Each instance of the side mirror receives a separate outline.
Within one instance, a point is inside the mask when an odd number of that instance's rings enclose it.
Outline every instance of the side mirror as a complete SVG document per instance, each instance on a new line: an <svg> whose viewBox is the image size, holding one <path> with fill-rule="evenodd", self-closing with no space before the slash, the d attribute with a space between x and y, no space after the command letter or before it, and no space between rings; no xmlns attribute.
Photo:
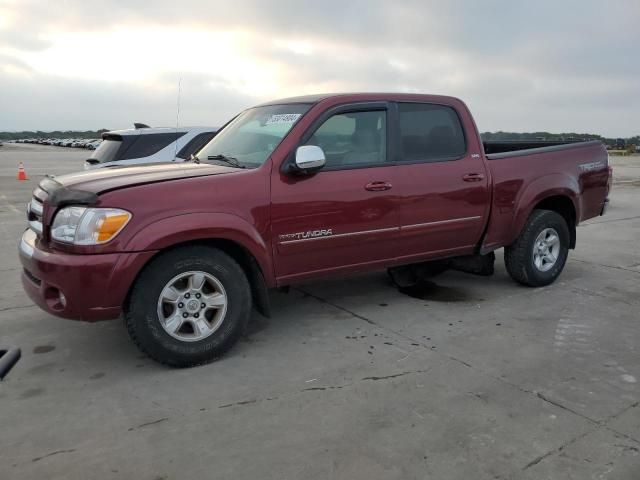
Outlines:
<svg viewBox="0 0 640 480"><path fill-rule="evenodd" d="M299 172L304 173L309 173L320 169L325 165L326 161L325 155L321 147L311 145L305 145L297 148L295 156L295 164Z"/></svg>

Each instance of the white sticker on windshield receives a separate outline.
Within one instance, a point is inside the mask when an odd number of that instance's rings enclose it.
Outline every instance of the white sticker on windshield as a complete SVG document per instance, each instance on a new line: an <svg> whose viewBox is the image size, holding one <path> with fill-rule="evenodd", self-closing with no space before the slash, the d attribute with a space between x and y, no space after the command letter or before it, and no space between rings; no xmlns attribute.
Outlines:
<svg viewBox="0 0 640 480"><path fill-rule="evenodd" d="M284 124L294 123L302 114L275 114L270 116L265 123L266 125L275 124L281 124L286 123Z"/></svg>

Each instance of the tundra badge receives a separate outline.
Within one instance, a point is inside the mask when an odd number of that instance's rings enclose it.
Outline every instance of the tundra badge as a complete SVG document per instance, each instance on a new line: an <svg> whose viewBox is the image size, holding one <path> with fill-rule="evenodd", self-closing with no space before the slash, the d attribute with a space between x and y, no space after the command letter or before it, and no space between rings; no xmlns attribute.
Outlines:
<svg viewBox="0 0 640 480"><path fill-rule="evenodd" d="M317 230L284 234L279 235L279 239L282 241L291 241L307 239L329 236L333 235L332 229L319 229Z"/></svg>

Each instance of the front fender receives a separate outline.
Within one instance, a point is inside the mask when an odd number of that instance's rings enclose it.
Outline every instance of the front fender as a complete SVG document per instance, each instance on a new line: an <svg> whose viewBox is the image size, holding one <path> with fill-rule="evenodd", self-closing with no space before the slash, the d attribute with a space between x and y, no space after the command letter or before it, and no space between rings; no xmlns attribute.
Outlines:
<svg viewBox="0 0 640 480"><path fill-rule="evenodd" d="M260 267L268 284L274 284L274 272L269 248L262 237L254 227L239 216L226 213L191 213L164 218L147 225L133 235L124 248L128 251L161 250L178 244L193 241L219 239L231 241L240 245L253 255Z"/></svg>
<svg viewBox="0 0 640 480"><path fill-rule="evenodd" d="M538 178L525 187L522 191L517 200L512 224L513 228L506 244L511 244L519 235L536 205L546 198L554 196L564 196L570 199L574 207L576 214L576 219L581 218L580 191L577 181L569 175L560 173L554 173Z"/></svg>

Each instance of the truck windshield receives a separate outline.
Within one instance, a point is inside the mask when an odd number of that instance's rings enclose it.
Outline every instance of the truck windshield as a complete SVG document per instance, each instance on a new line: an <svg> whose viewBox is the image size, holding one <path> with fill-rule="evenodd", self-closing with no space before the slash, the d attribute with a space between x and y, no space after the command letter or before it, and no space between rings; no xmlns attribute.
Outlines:
<svg viewBox="0 0 640 480"><path fill-rule="evenodd" d="M198 160L216 162L216 157L220 158L221 156L234 158L243 167L254 168L263 164L300 117L310 109L311 104L282 104L251 108L241 113L222 130L201 150L197 154Z"/></svg>

